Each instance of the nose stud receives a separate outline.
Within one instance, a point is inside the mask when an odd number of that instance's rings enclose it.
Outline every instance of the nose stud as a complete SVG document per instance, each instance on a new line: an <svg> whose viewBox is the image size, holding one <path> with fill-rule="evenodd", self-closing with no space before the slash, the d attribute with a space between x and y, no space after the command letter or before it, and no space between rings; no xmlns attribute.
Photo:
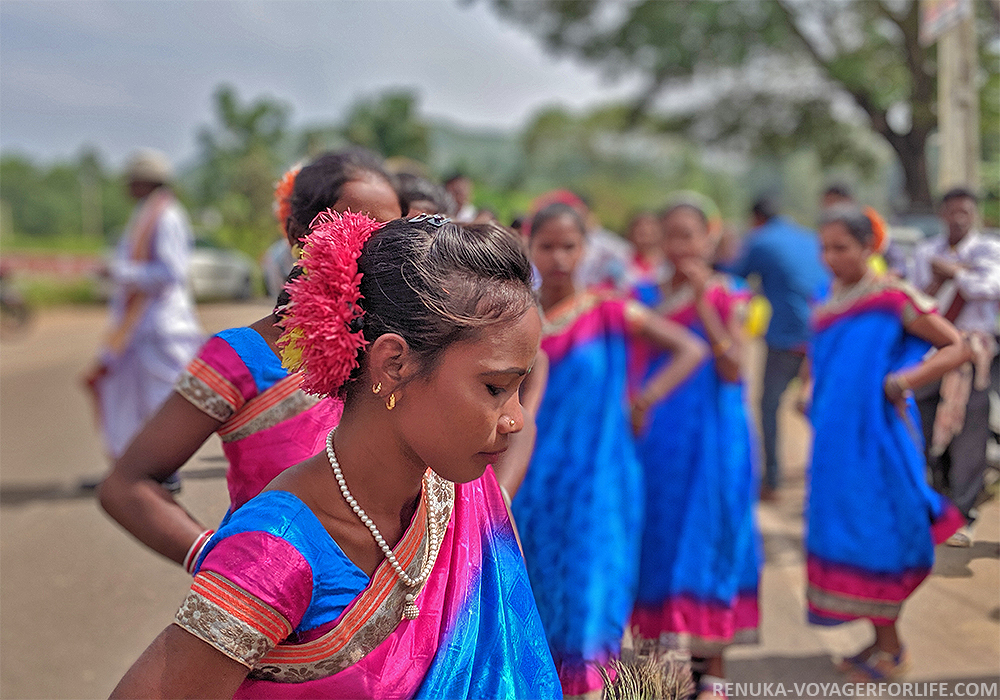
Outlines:
<svg viewBox="0 0 1000 700"><path fill-rule="evenodd" d="M509 419L509 424L511 428L515 427L516 423L514 419L512 418Z"/></svg>

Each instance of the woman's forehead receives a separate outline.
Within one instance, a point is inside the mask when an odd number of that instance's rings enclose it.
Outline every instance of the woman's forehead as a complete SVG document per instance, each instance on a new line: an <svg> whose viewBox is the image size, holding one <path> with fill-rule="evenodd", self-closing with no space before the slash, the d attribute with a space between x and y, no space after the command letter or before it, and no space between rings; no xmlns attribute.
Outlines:
<svg viewBox="0 0 1000 700"><path fill-rule="evenodd" d="M532 363L540 342L541 322L537 309L532 306L522 316L515 320L499 322L485 328L473 338L453 344L446 352L456 361L468 362L477 365L481 371L504 371L516 368L526 370Z"/></svg>

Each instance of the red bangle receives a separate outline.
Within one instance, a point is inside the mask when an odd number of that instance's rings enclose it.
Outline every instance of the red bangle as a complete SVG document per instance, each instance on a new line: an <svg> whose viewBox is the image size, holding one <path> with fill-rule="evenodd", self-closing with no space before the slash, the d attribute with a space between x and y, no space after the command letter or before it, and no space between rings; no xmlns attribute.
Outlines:
<svg viewBox="0 0 1000 700"><path fill-rule="evenodd" d="M196 539L189 549L183 561L183 566L188 573L193 575L195 566L199 558L202 551L211 538L215 531L211 528L201 533Z"/></svg>

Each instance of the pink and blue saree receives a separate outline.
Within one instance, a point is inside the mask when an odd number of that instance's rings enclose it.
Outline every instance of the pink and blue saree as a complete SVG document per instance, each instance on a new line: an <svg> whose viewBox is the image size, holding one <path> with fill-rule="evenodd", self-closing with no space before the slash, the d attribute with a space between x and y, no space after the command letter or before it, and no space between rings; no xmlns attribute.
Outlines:
<svg viewBox="0 0 1000 700"><path fill-rule="evenodd" d="M370 578L351 562L305 504L288 492L267 490L228 517L203 553L193 585L174 622L250 669L235 698L559 698L561 693L510 519L492 470L469 484L454 484L432 474L410 526L394 550L400 565L414 577L429 555L436 563L415 601L420 611L416 619L402 619L405 589L391 565L385 560ZM433 519L446 533L437 551L429 551L428 523Z"/></svg>
<svg viewBox="0 0 1000 700"><path fill-rule="evenodd" d="M175 384L175 390L203 412L223 423L217 431L229 464L227 480L232 510L238 508L260 492L283 470L324 450L327 433L339 422L343 406L338 399L327 397L322 399L305 394L299 387L303 377L302 373L289 374L282 366L280 360L260 334L248 327L226 329L208 340Z"/></svg>
<svg viewBox="0 0 1000 700"><path fill-rule="evenodd" d="M642 536L638 592L631 628L634 636L674 646L685 646L698 656L716 656L729 644L756 642L759 619L758 592L763 547L754 512L756 489L756 438L745 409L744 384L722 380L713 360L707 361L651 411L648 427L636 441L645 476L646 518ZM707 334L697 312L691 286L684 286L666 298L658 285L646 285L634 290L639 300L705 339ZM738 314L750 295L729 278L715 277L704 294L724 322ZM649 376L668 358L638 345L634 364Z"/></svg>
<svg viewBox="0 0 1000 700"><path fill-rule="evenodd" d="M627 403L628 328L637 303L587 291L567 300L549 313L540 345L550 358L548 386L537 416L538 436L530 467L512 505L522 540L529 576L565 694L578 695L602 689L601 668L618 655L635 594L643 507L642 475L632 436Z"/></svg>

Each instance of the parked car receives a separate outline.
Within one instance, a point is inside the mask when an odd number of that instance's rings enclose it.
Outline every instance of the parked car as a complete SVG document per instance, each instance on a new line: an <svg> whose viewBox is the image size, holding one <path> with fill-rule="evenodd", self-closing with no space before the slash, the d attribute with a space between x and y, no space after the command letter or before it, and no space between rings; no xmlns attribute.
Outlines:
<svg viewBox="0 0 1000 700"><path fill-rule="evenodd" d="M260 273L257 265L251 257L241 251L221 247L209 241L196 238L190 259L189 282L194 298L199 301L244 300L253 297L256 290ZM108 300L112 292L112 283L106 273L96 273L94 277L94 296L100 300ZM109 252L107 261L111 261Z"/></svg>
<svg viewBox="0 0 1000 700"><path fill-rule="evenodd" d="M197 239L191 255L189 272L192 291L197 300L248 299L254 295L258 272L256 263L249 255L237 250L222 248L208 241Z"/></svg>

